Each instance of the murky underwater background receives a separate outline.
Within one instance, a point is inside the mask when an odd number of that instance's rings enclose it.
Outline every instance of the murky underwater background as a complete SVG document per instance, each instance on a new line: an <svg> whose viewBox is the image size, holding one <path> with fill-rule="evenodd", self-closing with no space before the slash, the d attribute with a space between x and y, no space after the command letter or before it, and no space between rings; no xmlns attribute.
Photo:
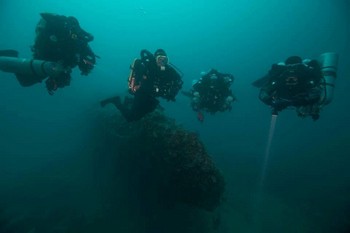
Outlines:
<svg viewBox="0 0 350 233"><path fill-rule="evenodd" d="M71 86L57 91L54 96L48 96L44 84L22 88L11 74L0 72L0 232L142 232L146 233L161 232L334 232L345 233L350 231L350 118L348 90L350 86L350 27L349 4L347 0L290 1L228 0L211 1L113 1L101 0L96 2L76 0L68 1L0 0L0 49L17 49L22 57L31 57L30 47L33 43L35 28L41 11L76 16L85 30L92 33L96 39L90 45L101 58L89 77L81 77L78 71L74 72ZM207 115L203 125L197 121L186 97L179 95L175 103L162 102L166 114L187 129L198 134L226 180L225 202L213 213L180 204L163 209L152 196L152 184L140 186L143 159L134 160L118 157L101 145L106 142L98 130L104 118L112 117L116 110L111 107L100 109L99 100L118 94L125 95L130 62L145 48L153 51L158 48L164 48L175 65L184 73L184 90L191 88L191 80L198 78L201 71L216 67L219 71L231 73L235 76L233 90L238 99L231 112ZM252 82L265 74L273 63L281 61L291 55L299 55L305 58L316 58L326 51L339 53L338 77L333 102L324 108L318 121L298 118L293 110L285 110L278 116L262 191L259 185L271 119L270 109L257 99L258 90L251 86Z"/></svg>

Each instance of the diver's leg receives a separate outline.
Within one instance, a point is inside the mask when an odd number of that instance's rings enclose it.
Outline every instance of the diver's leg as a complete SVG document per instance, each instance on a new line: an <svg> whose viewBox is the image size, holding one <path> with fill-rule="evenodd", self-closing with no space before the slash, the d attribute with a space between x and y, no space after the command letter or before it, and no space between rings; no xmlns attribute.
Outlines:
<svg viewBox="0 0 350 233"><path fill-rule="evenodd" d="M115 96L115 97L108 98L104 100L100 101L100 105L103 107L108 104L112 104L116 106L117 108L121 106L122 104L121 105L121 100L119 96Z"/></svg>
<svg viewBox="0 0 350 233"><path fill-rule="evenodd" d="M128 97L125 98L123 104L120 97L118 96L115 97L112 97L104 100L100 102L101 106L103 107L108 104L113 104L120 112L125 119L130 122L138 119L134 112L137 112L132 109L133 103L133 101ZM130 106L131 104L131 108L130 110Z"/></svg>
<svg viewBox="0 0 350 233"><path fill-rule="evenodd" d="M122 104L120 97L118 96L106 99L100 102L101 106L103 107L108 104L110 103L115 105L116 107L121 113L125 119L129 122L135 121L139 120L147 114L155 110L159 103L159 101L153 97L148 95L137 93L136 93L134 98L126 97L126 98Z"/></svg>
<svg viewBox="0 0 350 233"><path fill-rule="evenodd" d="M151 96L143 94L136 94L132 105L130 110L127 114L123 114L129 122L130 121L135 121L139 120L145 116L147 114L154 111L160 102L155 98Z"/></svg>
<svg viewBox="0 0 350 233"><path fill-rule="evenodd" d="M123 105L127 106L129 106L127 105L132 106L133 102L134 102L134 98L133 97L125 96L123 103Z"/></svg>
<svg viewBox="0 0 350 233"><path fill-rule="evenodd" d="M113 104L120 112L125 119L130 122L133 121L140 119L142 116L139 115L138 108L139 104L137 104L137 101L134 101L130 100L132 99L128 97L127 96L123 103L122 102L120 97L118 96L114 97L112 97L101 101L100 103L102 107L103 107L108 104ZM131 108L128 107L131 105ZM135 103L135 102L136 102L136 106Z"/></svg>

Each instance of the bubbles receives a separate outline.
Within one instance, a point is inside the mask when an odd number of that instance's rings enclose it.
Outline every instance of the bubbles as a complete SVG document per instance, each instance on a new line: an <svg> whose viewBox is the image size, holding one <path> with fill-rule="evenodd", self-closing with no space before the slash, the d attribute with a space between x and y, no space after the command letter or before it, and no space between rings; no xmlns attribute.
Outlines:
<svg viewBox="0 0 350 233"><path fill-rule="evenodd" d="M272 141L274 134L277 117L277 115L272 115L270 124L270 128L268 138L267 145L265 150L265 154L263 163L261 176L260 183L260 189L262 189L266 175L266 172L270 155L270 153Z"/></svg>

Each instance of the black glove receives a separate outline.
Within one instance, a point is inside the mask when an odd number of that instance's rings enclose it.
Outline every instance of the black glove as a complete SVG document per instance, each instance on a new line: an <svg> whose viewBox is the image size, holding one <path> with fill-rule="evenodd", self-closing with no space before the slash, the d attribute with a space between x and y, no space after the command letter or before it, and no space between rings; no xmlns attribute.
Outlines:
<svg viewBox="0 0 350 233"><path fill-rule="evenodd" d="M94 67L96 62L96 57L97 57L94 53L91 48L87 43L84 43L80 45L80 53L79 57L78 66L80 70L82 75L88 75Z"/></svg>
<svg viewBox="0 0 350 233"><path fill-rule="evenodd" d="M82 57L78 64L78 66L81 72L81 75L85 75L85 76L89 74L94 67L96 60L94 55L92 56L90 56Z"/></svg>
<svg viewBox="0 0 350 233"><path fill-rule="evenodd" d="M50 77L46 80L45 84L46 82L46 87L48 91L49 94L52 95L53 95L56 90L58 89L58 87L57 83L55 79L51 77Z"/></svg>
<svg viewBox="0 0 350 233"><path fill-rule="evenodd" d="M55 91L59 88L62 88L66 86L69 86L70 84L71 77L69 73L65 73L65 74L58 77L49 77L46 81L46 87L50 95L53 95Z"/></svg>

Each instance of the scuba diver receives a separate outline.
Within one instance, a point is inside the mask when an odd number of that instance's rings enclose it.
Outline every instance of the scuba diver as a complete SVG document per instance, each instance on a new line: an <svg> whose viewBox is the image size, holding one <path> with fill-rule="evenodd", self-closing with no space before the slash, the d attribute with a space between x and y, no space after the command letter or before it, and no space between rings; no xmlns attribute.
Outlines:
<svg viewBox="0 0 350 233"><path fill-rule="evenodd" d="M82 29L77 19L71 16L67 17L65 16L47 13L41 13L41 18L36 28L36 37L34 45L32 46L33 58L35 59L56 62L69 70L77 66L78 66L81 72L81 75L88 75L94 67L96 60L96 56L90 47L88 43L92 41L94 38L91 34ZM46 81L46 85L49 93L52 94L57 88L61 88L70 84L70 78L71 80L70 72L66 72L65 75L61 75L60 77L49 77Z"/></svg>
<svg viewBox="0 0 350 233"><path fill-rule="evenodd" d="M119 96L106 99L100 102L102 107L110 103L116 106L126 120L130 122L139 120L147 114L154 111L159 104L158 97L163 98L169 101L175 101L175 97L176 97L183 84L182 77L177 71L174 65L169 62L167 55L163 49L157 49L154 55L147 50L141 50L141 58L135 59L131 66L130 74L128 80L128 87L129 93L134 97L125 97L123 103Z"/></svg>
<svg viewBox="0 0 350 233"><path fill-rule="evenodd" d="M21 85L27 87L41 82L46 78L46 88L51 96L57 89L69 85L71 78L70 73L74 67L78 66L82 75L88 75L94 67L96 60L96 56L90 47L88 43L93 40L93 36L85 31L81 28L77 19L71 16L68 17L49 13L41 13L41 18L36 27L36 37L35 42L31 49L33 53L33 59L20 59L17 52L13 50L6 50L0 51L0 69L6 72L11 72L16 74L17 79Z"/></svg>
<svg viewBox="0 0 350 233"><path fill-rule="evenodd" d="M311 116L313 120L318 120L320 111L323 106L331 102L336 74L336 69L338 58L336 54L330 53L326 53L321 56L320 61L307 59L303 60L298 56L292 56L286 59L286 61L277 64L273 64L267 75L253 83L254 86L260 88L259 100L272 107L272 114L276 115L285 108L292 107L296 108L298 116L303 117Z"/></svg>
<svg viewBox="0 0 350 233"><path fill-rule="evenodd" d="M194 111L197 112L197 117L199 121L203 122L204 118L203 111L210 112L208 113L214 114L219 111L221 112L228 111L232 109L232 104L236 99L232 92L231 88L230 88L234 80L233 75L229 74L220 73L215 69L211 69L208 73L202 72L202 77L198 80L193 80L192 88L190 92L181 92L185 95L191 98L191 106Z"/></svg>

